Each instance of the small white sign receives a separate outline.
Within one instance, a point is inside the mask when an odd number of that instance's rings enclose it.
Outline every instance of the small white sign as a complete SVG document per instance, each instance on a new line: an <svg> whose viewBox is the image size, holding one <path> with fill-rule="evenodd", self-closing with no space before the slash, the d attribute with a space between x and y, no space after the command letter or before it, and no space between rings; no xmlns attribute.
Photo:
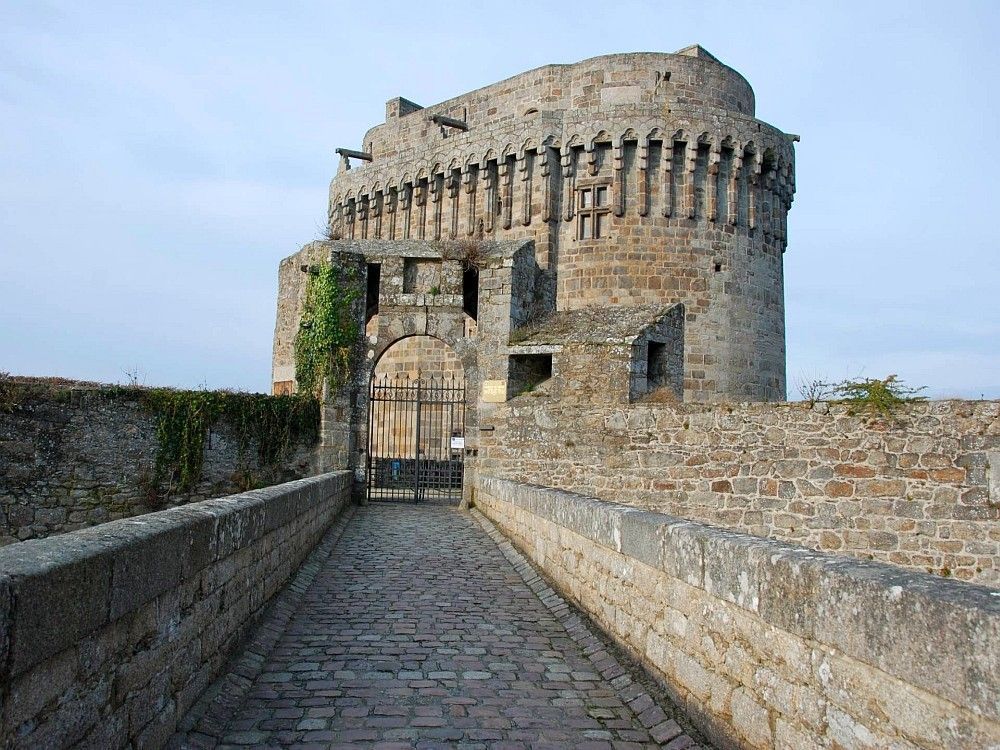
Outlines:
<svg viewBox="0 0 1000 750"><path fill-rule="evenodd" d="M455 450L459 450L464 449L465 445L465 438L460 436L458 437L451 437L450 441L450 445L451 449Z"/></svg>

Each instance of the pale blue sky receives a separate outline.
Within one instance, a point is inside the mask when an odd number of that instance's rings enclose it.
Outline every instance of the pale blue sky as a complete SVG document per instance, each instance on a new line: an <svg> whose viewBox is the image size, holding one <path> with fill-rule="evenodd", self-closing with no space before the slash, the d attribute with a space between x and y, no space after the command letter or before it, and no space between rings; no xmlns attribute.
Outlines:
<svg viewBox="0 0 1000 750"><path fill-rule="evenodd" d="M384 118L384 101L400 94L425 106L539 65L622 51L674 51L696 41L745 75L756 91L759 117L803 138L797 149L797 196L790 215L786 271L789 396L801 374L833 379L894 373L938 396L1000 397L1000 313L997 240L1000 61L1000 2L921 3L545 2L212 3L0 2L0 371L122 382L126 370L139 369L149 384L268 389L278 261L318 234L338 146L359 147L363 132Z"/></svg>

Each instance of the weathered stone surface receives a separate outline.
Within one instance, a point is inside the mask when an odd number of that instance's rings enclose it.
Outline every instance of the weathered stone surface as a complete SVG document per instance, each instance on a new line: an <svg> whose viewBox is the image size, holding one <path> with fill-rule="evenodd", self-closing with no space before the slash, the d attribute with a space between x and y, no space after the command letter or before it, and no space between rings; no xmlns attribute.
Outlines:
<svg viewBox="0 0 1000 750"><path fill-rule="evenodd" d="M101 523L237 492L249 472L276 481L304 476L313 471L312 445L296 445L286 465L277 470L260 468L254 448L241 456L236 435L224 421L213 429L205 450L202 478L190 493L176 493L162 500L151 495L150 484L158 448L155 417L143 408L138 399L114 395L113 387L89 383L48 393L40 389L12 412L0 411L0 545L71 531Z"/></svg>
<svg viewBox="0 0 1000 750"><path fill-rule="evenodd" d="M1000 401L914 403L901 408L891 422L879 423L840 404L818 411L801 404L734 404L707 406L690 404L612 403L591 388L569 391L564 385L545 395L515 398L492 409L488 419L495 429L479 436L476 470L487 474L592 495L623 504L813 548L990 585L1000 585L1000 504L988 501L995 485L967 468L986 461L985 454L962 445L978 445L1000 428ZM926 462L963 469L953 472L908 468ZM606 364L593 361L595 373ZM934 423L924 420L933 411ZM765 438L772 431L776 443Z"/></svg>
<svg viewBox="0 0 1000 750"><path fill-rule="evenodd" d="M754 118L754 94L743 77L714 58L681 53L608 54L570 65L549 65L405 115L392 106L385 122L367 131L365 149L373 158L358 169L341 168L330 185L327 243L311 243L281 263L272 378L276 390L294 387L293 344L305 284L301 268L340 251L363 253L366 263L381 263L380 316L393 304L410 308L410 316L369 328L388 344L408 334L438 335L446 343L466 322L461 318L462 268L456 263L438 262L427 250L453 243L528 241L542 284L522 284L531 277L515 272L511 284L480 268L479 292L510 312L513 329L533 320L542 339L526 336L525 347L555 343L554 364L572 383L578 374L594 380L584 362L599 346L579 346L581 333L603 338L604 356L631 366L600 371L616 393L635 396L666 384L671 397L710 402L721 397L773 400L785 397L782 253L787 243L786 217L795 191L793 138ZM673 308L672 317L648 336L617 336L616 317L645 307ZM565 317L588 309L601 323L550 336ZM465 132L428 126L428 116L448 114L468 122ZM507 352L481 349L479 368L504 364ZM488 321L479 320L463 337L495 333ZM450 306L460 314L448 324L442 310ZM506 258L501 270L518 263Z"/></svg>
<svg viewBox="0 0 1000 750"><path fill-rule="evenodd" d="M652 537L643 526L656 516L577 495L480 475L476 505L553 580L625 647L657 671L707 735L721 747L988 747L1000 742L1000 600L995 590L878 564L828 556L788 545L661 516L663 547L685 544L703 554L704 576L684 576L676 567L679 555L660 553L664 564L650 564ZM586 510L575 512L566 505L578 505ZM609 538L608 525L619 531Z"/></svg>
<svg viewBox="0 0 1000 750"><path fill-rule="evenodd" d="M351 496L352 476L342 471L238 496L202 502L0 549L0 742L15 747L63 747L82 742L102 747L163 745L178 721L269 601L292 574Z"/></svg>
<svg viewBox="0 0 1000 750"><path fill-rule="evenodd" d="M656 747L658 742L687 740L686 748L695 745L678 723L639 686L582 623L495 530L466 513L449 508L374 503L355 512L327 558L317 567L292 612L278 614L271 648L261 648L256 637L234 672L222 679L216 698L198 719L185 721L183 744L195 736L210 736L224 746L247 744L269 746L305 744L419 747Z"/></svg>

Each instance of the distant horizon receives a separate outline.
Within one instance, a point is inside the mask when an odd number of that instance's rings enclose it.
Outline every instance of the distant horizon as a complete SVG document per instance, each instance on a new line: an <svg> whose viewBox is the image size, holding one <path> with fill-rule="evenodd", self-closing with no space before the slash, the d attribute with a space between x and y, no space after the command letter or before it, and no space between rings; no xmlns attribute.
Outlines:
<svg viewBox="0 0 1000 750"><path fill-rule="evenodd" d="M993 216L998 177L984 156L1000 134L1000 104L986 92L1000 90L1000 60L992 41L1000 34L1000 5L959 1L945 14L901 1L817 8L764 2L752 10L721 0L683 8L626 0L613 6L579 2L572 13L515 0L488 8L451 4L430 10L392 1L380 6L385 22L360 28L323 3L278 8L251 1L233 9L185 2L152 9L93 2L85 10L57 1L6 4L0 11L0 136L13 147L0 160L0 228L5 238L0 256L0 373L117 383L136 370L153 386L268 391L279 261L316 237L326 218L327 185L337 169L335 147L359 147L366 130L384 120L384 102L399 95L425 105L440 102L535 68L634 50L673 52L696 43L750 81L760 119L800 137L785 264L788 397L795 401L800 378L830 381L895 374L931 398L1000 399L1000 300L994 289L1000 247L983 219ZM524 33L529 16L531 29L560 29L562 33Z"/></svg>

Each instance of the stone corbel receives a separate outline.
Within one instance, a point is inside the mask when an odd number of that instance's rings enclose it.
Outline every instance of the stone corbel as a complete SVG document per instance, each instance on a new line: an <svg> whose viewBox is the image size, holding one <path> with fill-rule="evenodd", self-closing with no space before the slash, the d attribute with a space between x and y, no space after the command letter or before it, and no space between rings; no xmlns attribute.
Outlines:
<svg viewBox="0 0 1000 750"><path fill-rule="evenodd" d="M713 144L709 151L708 174L708 180L707 211L709 221L714 222L718 221L718 185L721 157L721 148L717 144Z"/></svg>
<svg viewBox="0 0 1000 750"><path fill-rule="evenodd" d="M509 159L505 158L499 163L499 181L503 191L503 203L502 207L503 215L503 221L502 225L504 229L510 229L512 225L513 174L510 165Z"/></svg>
<svg viewBox="0 0 1000 750"><path fill-rule="evenodd" d="M685 154L684 204L684 215L690 219L694 219L696 206L695 195L695 176L697 161L698 146L697 139L691 137L687 144Z"/></svg>
<svg viewBox="0 0 1000 750"><path fill-rule="evenodd" d="M517 165L522 183L522 217L521 221L524 226L528 226L531 222L532 202L532 156L530 152L526 151L522 151L518 156Z"/></svg>
<svg viewBox="0 0 1000 750"><path fill-rule="evenodd" d="M497 182L487 162L480 166L483 177L484 189L484 226L486 232L492 232L494 228L494 222L496 211L496 200Z"/></svg>
<svg viewBox="0 0 1000 750"><path fill-rule="evenodd" d="M467 197L467 235L472 236L475 232L476 206L476 181L471 164L465 164L462 169L462 181Z"/></svg>
<svg viewBox="0 0 1000 750"><path fill-rule="evenodd" d="M390 240L395 240L398 200L398 189L390 186L387 190L386 210L389 217L389 224L388 235Z"/></svg>
<svg viewBox="0 0 1000 750"><path fill-rule="evenodd" d="M552 217L551 194L551 182L550 147L544 146L539 146L538 153L540 160L540 171L542 179L542 222L549 222Z"/></svg>
<svg viewBox="0 0 1000 750"><path fill-rule="evenodd" d="M663 143L661 159L663 175L662 176L662 197L663 203L662 212L663 216L668 218L672 216L673 195L673 159L674 143L672 139L666 138Z"/></svg>
<svg viewBox="0 0 1000 750"><path fill-rule="evenodd" d="M748 202L748 229L757 229L757 220L759 197L758 195L761 171L761 160L754 155L751 162L748 166L748 178L747 182Z"/></svg>
<svg viewBox="0 0 1000 750"><path fill-rule="evenodd" d="M649 157L649 141L641 141L638 147L638 173L637 186L638 212L640 216L647 216L649 211L648 203L649 199L648 173Z"/></svg>
<svg viewBox="0 0 1000 750"><path fill-rule="evenodd" d="M352 198L347 201L344 214L346 225L346 231L348 239L354 239L356 222L356 202L354 198Z"/></svg>
<svg viewBox="0 0 1000 750"><path fill-rule="evenodd" d="M564 147L561 151L561 159L562 173L564 182L563 199L564 208L563 217L565 221L572 221L574 214L575 199L574 180L573 157L572 147Z"/></svg>
<svg viewBox="0 0 1000 750"><path fill-rule="evenodd" d="M619 144L613 147L613 171L612 194L612 211L615 216L620 217L624 215L625 186L624 183L624 145L621 141Z"/></svg>

